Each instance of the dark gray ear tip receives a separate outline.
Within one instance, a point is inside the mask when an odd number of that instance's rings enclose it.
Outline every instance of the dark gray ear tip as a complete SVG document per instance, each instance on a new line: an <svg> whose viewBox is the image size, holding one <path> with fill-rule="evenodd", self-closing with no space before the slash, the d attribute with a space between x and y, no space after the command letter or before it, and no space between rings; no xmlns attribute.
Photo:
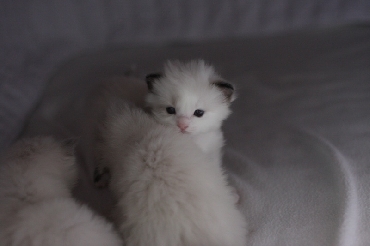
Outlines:
<svg viewBox="0 0 370 246"><path fill-rule="evenodd" d="M234 91L234 86L231 84L227 82L223 81L220 81L213 83L220 88L222 88Z"/></svg>
<svg viewBox="0 0 370 246"><path fill-rule="evenodd" d="M159 78L163 77L161 73L152 73L147 75L146 75L145 79L148 86L149 91L152 91L153 89L153 84L156 79L161 79Z"/></svg>
<svg viewBox="0 0 370 246"><path fill-rule="evenodd" d="M162 77L162 74L160 73L153 73L146 75L146 76L145 78L147 82L149 81L151 82L155 80L156 79L158 79Z"/></svg>
<svg viewBox="0 0 370 246"><path fill-rule="evenodd" d="M231 102L235 99L234 86L230 83L226 82L222 80L212 83L220 90L221 90L227 102Z"/></svg>

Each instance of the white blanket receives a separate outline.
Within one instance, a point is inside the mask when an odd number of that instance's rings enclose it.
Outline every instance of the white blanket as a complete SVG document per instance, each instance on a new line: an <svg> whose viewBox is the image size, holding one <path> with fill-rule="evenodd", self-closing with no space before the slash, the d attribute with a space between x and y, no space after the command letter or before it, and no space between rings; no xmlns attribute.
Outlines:
<svg viewBox="0 0 370 246"><path fill-rule="evenodd" d="M25 131L26 135L50 133L64 137L78 135L80 131L77 126L80 121L83 102L90 89L101 77L121 74L135 65L141 79L146 73L159 71L165 59L170 58L188 59L203 58L212 63L223 76L236 84L239 97L233 105L233 113L227 121L224 128L226 141L224 164L230 174L231 180L241 194L241 208L247 218L249 245L259 246L280 245L316 246L320 245L361 246L370 245L370 47L370 29L366 27L350 27L316 32L306 32L236 41L214 42L184 46L120 49L91 53L73 60L60 69L53 77L43 99ZM111 200L108 191L94 189L87 174L88 163L81 163L81 181L76 190L76 197L87 203L101 213L105 214L110 210Z"/></svg>

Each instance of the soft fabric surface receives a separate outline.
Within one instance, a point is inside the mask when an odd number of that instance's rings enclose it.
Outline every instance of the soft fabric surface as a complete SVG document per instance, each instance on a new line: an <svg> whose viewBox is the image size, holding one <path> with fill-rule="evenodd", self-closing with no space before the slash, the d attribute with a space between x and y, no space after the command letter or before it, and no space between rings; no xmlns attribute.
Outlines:
<svg viewBox="0 0 370 246"><path fill-rule="evenodd" d="M85 54L67 63L53 76L41 102L25 130L25 135L48 133L62 137L79 136L82 106L89 91L101 77L117 75L136 67L137 75L142 79L146 73L160 70L164 61L169 58L177 58L183 60L202 58L212 63L223 76L237 85L239 97L233 104L233 113L227 121L224 128L226 141L224 164L230 175L231 181L241 194L241 208L247 218L249 245L263 246L270 245L321 245L362 246L369 245L370 211L370 113L370 28L352 26L347 28L327 29L320 31L278 35L269 37L230 41L210 42L189 45L165 47L142 47L107 50ZM76 190L76 197L87 203L101 213L107 214L112 204L107 190L95 190L88 175L89 163L81 163L81 181Z"/></svg>

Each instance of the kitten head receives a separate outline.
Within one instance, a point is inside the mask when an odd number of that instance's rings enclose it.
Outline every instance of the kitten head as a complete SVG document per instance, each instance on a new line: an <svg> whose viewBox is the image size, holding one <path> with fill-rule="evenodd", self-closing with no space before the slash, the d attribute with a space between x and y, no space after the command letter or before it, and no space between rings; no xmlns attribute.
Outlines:
<svg viewBox="0 0 370 246"><path fill-rule="evenodd" d="M69 189L75 184L77 177L77 168L75 163L74 150L76 142L75 140L69 139L62 142L59 142L50 137L36 137L32 138L26 138L18 141L8 150L6 157L7 162L16 165L26 173L31 179L31 177L37 182L46 187L51 186L54 181Z"/></svg>
<svg viewBox="0 0 370 246"><path fill-rule="evenodd" d="M172 62L167 62L164 69L164 74L149 74L146 78L149 92L146 98L147 105L156 119L160 122L168 125L177 126L181 132L185 133L196 134L216 130L220 128L223 120L227 118L230 113L229 105L235 98L234 87L229 83L224 81L215 71L213 67L208 65L202 60L186 63L182 63L178 61Z"/></svg>

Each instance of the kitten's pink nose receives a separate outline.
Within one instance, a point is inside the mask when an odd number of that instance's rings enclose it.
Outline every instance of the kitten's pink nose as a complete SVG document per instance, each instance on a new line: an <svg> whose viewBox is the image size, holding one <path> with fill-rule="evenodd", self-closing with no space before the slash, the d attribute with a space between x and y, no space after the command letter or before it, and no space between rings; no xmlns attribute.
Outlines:
<svg viewBox="0 0 370 246"><path fill-rule="evenodd" d="M188 127L188 125L180 123L177 124L177 125L180 129L182 132L186 130Z"/></svg>
<svg viewBox="0 0 370 246"><path fill-rule="evenodd" d="M179 119L177 121L177 125L183 133L188 127L189 125L189 119L186 117L179 117Z"/></svg>

